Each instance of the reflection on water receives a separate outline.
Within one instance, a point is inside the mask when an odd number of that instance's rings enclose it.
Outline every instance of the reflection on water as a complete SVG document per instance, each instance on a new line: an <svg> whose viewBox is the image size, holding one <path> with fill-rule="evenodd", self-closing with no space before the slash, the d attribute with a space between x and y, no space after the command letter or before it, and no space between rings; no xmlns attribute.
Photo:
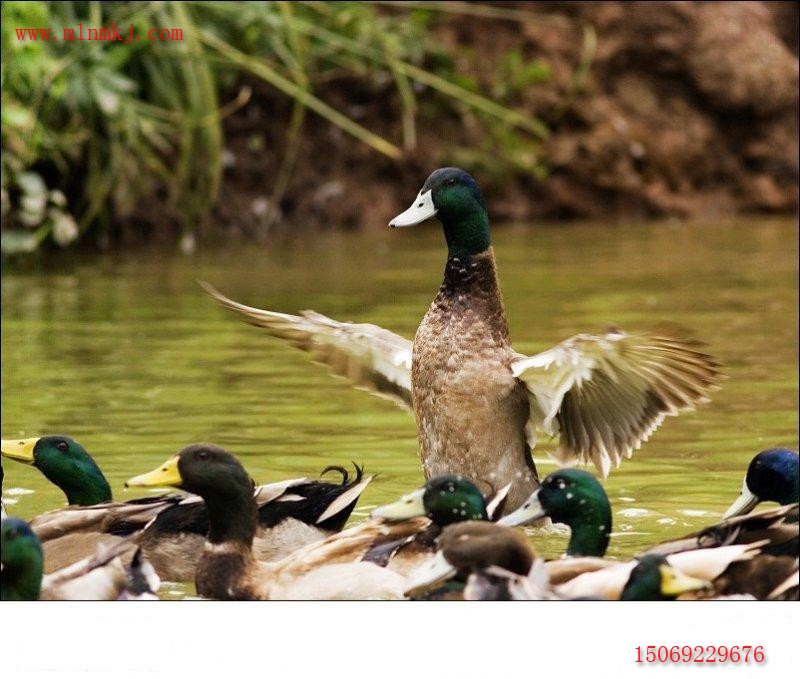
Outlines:
<svg viewBox="0 0 800 679"><path fill-rule="evenodd" d="M367 234L325 234L285 243L212 248L189 257L151 251L76 258L62 255L22 267L5 265L2 281L2 436L66 433L81 441L98 460L119 500L142 492L122 490L124 479L150 469L188 442L214 440L241 457L254 478L265 481L316 473L328 464L355 461L380 474L364 496L357 513L421 484L413 418L390 403L353 389L297 352L217 308L198 288L195 279L208 279L230 296L256 306L291 312L310 307L338 319L373 322L410 337L438 287L445 255L440 231L433 225ZM495 228L495 248L515 349L529 353L546 348L577 332L597 331L611 321L627 329L646 329L668 321L690 329L724 364L729 378L710 404L698 412L668 420L651 441L606 482L616 513L611 553L619 556L716 520L738 491L747 462L755 452L775 444L797 448L797 301L797 229L794 220L761 220L689 225L659 224L612 227L598 224ZM63 504L63 496L33 469L6 460L5 499L10 513L28 517ZM530 533L540 552L553 557L565 546L564 534ZM534 454L544 474L554 469L544 443ZM187 587L167 587L167 596L181 596Z"/></svg>

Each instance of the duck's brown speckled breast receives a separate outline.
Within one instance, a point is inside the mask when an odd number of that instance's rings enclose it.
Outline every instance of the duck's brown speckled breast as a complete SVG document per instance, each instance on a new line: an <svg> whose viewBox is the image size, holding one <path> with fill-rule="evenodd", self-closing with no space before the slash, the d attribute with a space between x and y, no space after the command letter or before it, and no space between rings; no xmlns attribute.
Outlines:
<svg viewBox="0 0 800 679"><path fill-rule="evenodd" d="M418 329L414 342L412 368L412 392L425 478L450 473L460 473L477 482L484 492L498 489L509 483L513 483L506 505L506 511L517 508L538 485L525 441L524 430L529 410L525 388L511 373L510 364L514 356L509 340L504 307L497 283L492 249L465 260L449 258L443 284Z"/></svg>

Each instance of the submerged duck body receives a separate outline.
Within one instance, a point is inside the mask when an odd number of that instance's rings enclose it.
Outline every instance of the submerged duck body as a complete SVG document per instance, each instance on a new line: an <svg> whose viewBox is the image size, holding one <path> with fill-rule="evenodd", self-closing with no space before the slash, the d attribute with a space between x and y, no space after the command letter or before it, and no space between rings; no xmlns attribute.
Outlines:
<svg viewBox="0 0 800 679"><path fill-rule="evenodd" d="M415 412L422 466L427 479L443 473L464 475L488 490L511 484L506 508L513 511L539 484L531 453L538 432L558 438L559 446L553 454L561 463L592 462L604 476L641 445L667 416L692 409L704 402L719 378L718 365L692 341L650 333L630 334L614 329L599 335L577 335L534 357L517 354L512 347L490 239L488 212L476 181L459 168L441 168L429 176L411 207L390 222L393 227L408 227L435 217L441 224L449 250L442 285L411 341L371 324L342 323L310 311L297 316L250 307L232 301L204 282L203 288L221 304L256 325L302 349L360 387L394 400Z"/></svg>

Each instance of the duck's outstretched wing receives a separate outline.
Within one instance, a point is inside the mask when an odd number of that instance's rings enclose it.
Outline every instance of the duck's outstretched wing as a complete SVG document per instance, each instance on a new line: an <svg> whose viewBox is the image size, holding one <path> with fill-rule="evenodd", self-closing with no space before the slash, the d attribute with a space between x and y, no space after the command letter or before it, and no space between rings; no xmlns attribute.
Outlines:
<svg viewBox="0 0 800 679"><path fill-rule="evenodd" d="M273 336L286 340L292 345L310 353L313 360L329 366L334 374L345 377L357 386L377 395L388 398L404 408L411 409L411 375L412 341L375 325L340 322L313 311L304 311L298 316L249 307L227 298L207 282L198 281L202 288L221 305L241 315L246 322L265 329Z"/></svg>
<svg viewBox="0 0 800 679"><path fill-rule="evenodd" d="M705 401L720 378L719 366L710 356L698 350L698 342L653 334L629 334L616 330L603 335L577 335L549 350L530 357L521 357L512 363L513 374L525 384L529 394L530 414L527 433L531 447L535 442L536 431L541 430L552 436L559 435L559 446L554 456L564 464L592 461L603 477L619 465L623 456L629 458L660 424L666 416L693 409Z"/></svg>

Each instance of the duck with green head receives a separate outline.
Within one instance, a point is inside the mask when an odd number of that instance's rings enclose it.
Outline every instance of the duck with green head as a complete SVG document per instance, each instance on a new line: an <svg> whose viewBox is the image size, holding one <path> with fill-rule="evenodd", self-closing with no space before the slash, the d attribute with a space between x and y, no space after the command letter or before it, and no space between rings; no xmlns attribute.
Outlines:
<svg viewBox="0 0 800 679"><path fill-rule="evenodd" d="M43 544L45 556L45 572L52 572L93 554L99 545L111 546L142 529L138 542L161 577L171 581L191 581L209 523L204 504L182 495L161 495L120 502L113 502L110 485L95 461L81 444L66 436L45 436L36 438L2 440L0 447L3 456L33 466L65 493L69 508L48 512L32 520L31 525ZM255 543L256 554L263 559L280 558L300 547L341 530L371 477L364 478L359 467L353 480L343 468L331 467L343 474L342 484L297 479L264 485L254 489L258 510L258 531Z"/></svg>
<svg viewBox="0 0 800 679"><path fill-rule="evenodd" d="M440 528L463 521L489 521L489 508L483 494L470 480L460 475L443 475L428 481L421 487L401 497L398 501L381 506L371 512L371 518L394 520L402 520L419 516L427 516L431 522ZM495 498L497 502L502 501L502 497Z"/></svg>
<svg viewBox="0 0 800 679"><path fill-rule="evenodd" d="M712 588L712 583L698 578L693 578L681 572L669 563L664 556L653 554L642 556L633 568L620 596L620 600L627 601L663 601L674 600L681 595L706 590Z"/></svg>
<svg viewBox="0 0 800 679"><path fill-rule="evenodd" d="M44 575L44 557L40 541L29 525L21 519L12 517L3 520L0 529L2 536L2 583L0 600L65 600L154 599L160 583L151 566L142 555L140 550L136 550L127 566L123 564L125 550L119 549L106 550L47 576Z"/></svg>
<svg viewBox="0 0 800 679"><path fill-rule="evenodd" d="M246 321L305 350L360 386L401 403L415 412L422 465L426 478L455 473L496 487L511 484L507 505L509 510L518 507L539 484L531 453L538 431L560 438L556 457L563 462L592 461L604 476L638 448L667 416L690 410L706 400L719 376L717 363L698 349L696 342L652 333L628 334L614 328L601 335L577 335L538 355L525 356L513 351L491 243L488 210L476 180L464 170L451 167L436 170L429 176L410 208L390 221L391 227L408 227L435 217L441 224L448 250L442 285L418 328L413 342L372 324L341 323L311 311L298 316L245 306L229 299L204 282L203 288L223 306L243 316Z"/></svg>
<svg viewBox="0 0 800 679"><path fill-rule="evenodd" d="M172 486L199 496L204 500L208 513L208 530L205 543L196 569L195 582L198 594L207 598L229 599L398 598L402 593L402 577L375 564L359 562L359 558L380 535L380 531L347 530L306 546L277 561L261 562L253 552L258 516L251 478L236 458L220 447L212 444L199 443L188 446L154 470L130 479L126 485L144 487ZM404 529L395 532L402 537L420 528L419 522L409 525L407 521Z"/></svg>
<svg viewBox="0 0 800 679"><path fill-rule="evenodd" d="M548 475L543 481L541 487L530 496L517 510L497 521L500 525L513 526L530 524L546 516L556 523L566 524L571 530L570 539L565 552L567 556L604 556L609 543L612 530L612 511L606 492L596 478L587 472L576 469L563 469Z"/></svg>
<svg viewBox="0 0 800 679"><path fill-rule="evenodd" d="M0 599L8 601L38 600L40 595L44 559L40 542L26 522L18 518L11 517L3 520L1 525L2 541L1 553L2 569L1 576L2 582Z"/></svg>
<svg viewBox="0 0 800 679"><path fill-rule="evenodd" d="M209 520L205 546L196 568L195 581L198 593L202 596L214 596L220 591L230 592L229 598L246 598L238 584L239 575L257 562L251 551L257 528L257 507L253 495L254 483L244 469L230 454L212 444L197 444L186 448L153 471L130 479L125 487L175 487L200 496L206 504Z"/></svg>
<svg viewBox="0 0 800 679"><path fill-rule="evenodd" d="M2 456L34 467L65 494L69 507L45 513L31 520L31 527L41 542L44 555L45 574L57 571L94 554L98 547L114 547L127 536L144 527L165 506L158 497L133 506L113 502L111 488L106 478L94 460L80 444L67 436L53 435L21 439L5 439L0 442Z"/></svg>
<svg viewBox="0 0 800 679"><path fill-rule="evenodd" d="M714 595L750 594L765 599L796 570L796 556L788 555L787 550L797 552L798 529L796 525L786 524L793 507L787 507L729 520L675 540L656 545L644 552L667 557L672 565L691 576L714 582ZM537 490L514 512L497 522L502 525L524 525L548 515L554 522L566 524L572 530L566 555L577 558L549 562L551 581L562 586L562 592L576 597L592 593L591 587L601 588L604 598L617 598L635 562L602 561L609 543L612 526L611 507L605 490L592 475L577 469L561 469L547 476Z"/></svg>
<svg viewBox="0 0 800 679"><path fill-rule="evenodd" d="M37 469L51 482L64 492L69 505L88 506L112 501L112 493L110 485L95 461L81 445L69 437L55 435L22 439L9 439L0 441L0 450L3 456L32 466Z"/></svg>
<svg viewBox="0 0 800 679"><path fill-rule="evenodd" d="M748 513L761 502L776 502L780 505L788 505L800 502L800 476L797 452L784 448L773 448L761 452L752 459L748 467L739 496L723 515L723 520ZM793 520L798 521L796 515Z"/></svg>
<svg viewBox="0 0 800 679"><path fill-rule="evenodd" d="M489 503L475 484L461 475L442 475L429 480L423 486L394 502L376 508L370 515L373 520L388 522L404 521L418 517L427 517L430 523L425 529L408 538L392 541L378 540L362 559L385 565L403 574L408 574L435 552L437 539L444 528L466 522L485 522L500 513L509 488L502 488Z"/></svg>
<svg viewBox="0 0 800 679"><path fill-rule="evenodd" d="M507 501L514 507L537 487L538 479L525 433L530 410L525 387L513 374L510 366L517 357L512 347L491 244L488 214L480 189L470 175L455 168L443 168L431 174L410 208L389 223L394 227L408 227L434 216L441 222L448 250L443 280L438 293L417 330L412 351L411 390L425 475L430 478L443 474L459 473L470 478L502 485L513 484Z"/></svg>

